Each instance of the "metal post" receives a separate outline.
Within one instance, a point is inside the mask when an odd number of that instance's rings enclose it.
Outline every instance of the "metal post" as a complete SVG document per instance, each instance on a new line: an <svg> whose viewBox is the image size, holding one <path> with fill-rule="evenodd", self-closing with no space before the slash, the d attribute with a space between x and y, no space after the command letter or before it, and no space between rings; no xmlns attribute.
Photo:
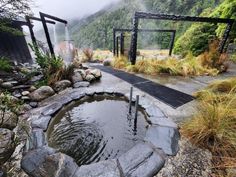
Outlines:
<svg viewBox="0 0 236 177"><path fill-rule="evenodd" d="M138 115L138 111L139 99L139 95L136 96L135 109L135 119L137 119Z"/></svg>
<svg viewBox="0 0 236 177"><path fill-rule="evenodd" d="M119 36L117 36L116 39L116 56L119 57Z"/></svg>
<svg viewBox="0 0 236 177"><path fill-rule="evenodd" d="M113 54L115 57L116 53L116 31L117 30L113 29Z"/></svg>
<svg viewBox="0 0 236 177"><path fill-rule="evenodd" d="M133 87L131 87L130 92L129 105L129 114L131 114L132 108L132 103L133 91Z"/></svg>
<svg viewBox="0 0 236 177"><path fill-rule="evenodd" d="M123 57L124 53L124 35L122 32L120 35L120 53Z"/></svg>
<svg viewBox="0 0 236 177"><path fill-rule="evenodd" d="M43 14L43 13L40 12L40 17L42 21L43 26L46 37L50 52L52 56L55 56L55 54L52 43L50 37L48 29L45 18Z"/></svg>
<svg viewBox="0 0 236 177"><path fill-rule="evenodd" d="M172 34L171 39L170 47L169 52L169 56L173 55L172 54L173 49L175 40L176 32L175 30Z"/></svg>
<svg viewBox="0 0 236 177"><path fill-rule="evenodd" d="M130 51L130 55L129 57L132 65L135 65L136 61L137 50L137 46L138 32L138 27L139 21L137 15L136 17L136 12L133 20L133 27L132 31L131 44Z"/></svg>
<svg viewBox="0 0 236 177"><path fill-rule="evenodd" d="M230 22L227 26L223 36L223 38L219 45L219 52L222 53L224 52L224 50L227 40L229 36L229 34L231 30L233 24L231 23Z"/></svg>
<svg viewBox="0 0 236 177"><path fill-rule="evenodd" d="M37 43L33 30L33 26L30 21L30 19L27 15L25 18L27 23L28 23L29 31L30 31L31 39L34 46L35 44L35 47L37 47Z"/></svg>

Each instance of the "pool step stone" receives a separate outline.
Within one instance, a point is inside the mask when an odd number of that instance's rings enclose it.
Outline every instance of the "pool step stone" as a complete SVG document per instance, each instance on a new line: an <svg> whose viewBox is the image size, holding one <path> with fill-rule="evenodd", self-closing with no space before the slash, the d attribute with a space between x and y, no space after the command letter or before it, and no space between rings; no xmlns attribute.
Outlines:
<svg viewBox="0 0 236 177"><path fill-rule="evenodd" d="M89 165L85 165L78 168L76 172L73 176L74 177L121 177L120 173L116 160L106 160L108 161L104 161L96 163Z"/></svg>
<svg viewBox="0 0 236 177"><path fill-rule="evenodd" d="M164 157L147 144L145 143L141 143L135 146L126 153L117 159L119 163L124 176L133 177L151 177L157 174L157 173L164 165L165 161Z"/></svg>
<svg viewBox="0 0 236 177"><path fill-rule="evenodd" d="M180 138L180 134L177 128L176 127L166 126L156 126L154 125L149 127L146 133L146 136L144 140L154 145L154 147L159 148L157 149L161 149L168 155L172 155L170 156L176 155L179 150L179 147L178 142Z"/></svg>

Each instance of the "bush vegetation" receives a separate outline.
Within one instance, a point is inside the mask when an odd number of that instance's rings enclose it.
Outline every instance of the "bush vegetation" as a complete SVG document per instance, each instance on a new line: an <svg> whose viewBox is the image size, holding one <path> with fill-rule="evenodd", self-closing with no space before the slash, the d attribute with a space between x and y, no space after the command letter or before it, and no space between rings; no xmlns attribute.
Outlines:
<svg viewBox="0 0 236 177"><path fill-rule="evenodd" d="M10 60L5 57L0 57L0 71L3 71L8 72L12 70L12 67L10 62L8 61Z"/></svg>
<svg viewBox="0 0 236 177"><path fill-rule="evenodd" d="M50 56L49 54L45 54L39 49L33 45L30 45L30 46L35 53L36 57L36 61L42 70L44 76L44 80L39 82L36 86L49 85L51 86L56 83L55 82L65 79L71 80L71 75L72 77L73 71L75 66L73 64L66 66L64 63L62 58L58 56Z"/></svg>
<svg viewBox="0 0 236 177"><path fill-rule="evenodd" d="M236 168L236 77L220 81L217 81L211 84L204 90L196 93L199 101L197 112L193 117L185 122L181 127L181 131L182 135L186 137L194 144L202 148L206 148L210 150L213 155L213 159L214 169L216 173L220 173L224 176L228 175L230 176L232 174L227 174L227 169L231 169Z"/></svg>
<svg viewBox="0 0 236 177"><path fill-rule="evenodd" d="M175 53L179 54L186 55L186 52L190 51L196 56L203 52L207 49L208 45L208 42L212 40L213 39L221 39L226 28L226 24L214 24L204 23L201 23L197 24L193 24L181 37L177 39L174 50ZM212 10L213 9L205 9L201 16L205 16L223 18L228 18L235 19L236 17L236 0L225 0L216 8ZM235 40L236 30L236 25L234 24L230 34L230 38L231 42L234 38Z"/></svg>

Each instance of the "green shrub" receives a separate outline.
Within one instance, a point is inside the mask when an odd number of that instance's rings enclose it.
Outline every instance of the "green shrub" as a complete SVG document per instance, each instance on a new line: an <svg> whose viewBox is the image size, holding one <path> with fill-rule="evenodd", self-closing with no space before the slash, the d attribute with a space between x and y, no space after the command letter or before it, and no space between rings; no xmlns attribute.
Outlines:
<svg viewBox="0 0 236 177"><path fill-rule="evenodd" d="M8 72L12 70L12 67L9 61L10 60L5 57L0 57L0 69L1 71L5 71Z"/></svg>

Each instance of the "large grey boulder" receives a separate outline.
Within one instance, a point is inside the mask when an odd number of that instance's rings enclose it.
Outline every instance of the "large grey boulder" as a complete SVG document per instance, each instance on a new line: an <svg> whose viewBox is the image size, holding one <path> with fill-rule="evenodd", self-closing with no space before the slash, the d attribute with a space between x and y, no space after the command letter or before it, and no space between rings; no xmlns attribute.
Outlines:
<svg viewBox="0 0 236 177"><path fill-rule="evenodd" d="M27 145L28 145L27 149L30 150L36 149L42 147L46 145L46 140L45 135L42 129L33 129L31 133L30 138L28 140Z"/></svg>
<svg viewBox="0 0 236 177"><path fill-rule="evenodd" d="M62 80L57 82L53 85L55 86L53 87L56 92L59 92L71 86L71 82L68 80Z"/></svg>
<svg viewBox="0 0 236 177"><path fill-rule="evenodd" d="M10 82L3 82L1 85L1 87L5 89L9 89L13 88L14 85Z"/></svg>
<svg viewBox="0 0 236 177"><path fill-rule="evenodd" d="M140 143L124 154L120 157L118 159L120 165L123 172L123 175L127 177L152 177L158 173L158 172L163 166L165 162L164 158L161 153L157 153L159 152L153 150L148 144Z"/></svg>
<svg viewBox="0 0 236 177"><path fill-rule="evenodd" d="M179 149L179 147L178 142L180 138L180 134L177 128L173 126L174 127L168 126L153 126L149 127L146 133L145 141L147 141L154 145L156 148L160 148L161 149L168 155L176 155Z"/></svg>
<svg viewBox="0 0 236 177"><path fill-rule="evenodd" d="M98 79L102 77L102 74L100 70L96 69L89 69L89 74L93 75L96 79Z"/></svg>
<svg viewBox="0 0 236 177"><path fill-rule="evenodd" d="M45 146L38 149L28 152L23 158L21 162L21 166L25 172L29 175L33 177L69 177L73 176L78 168L78 167L74 160L70 157L64 154L60 153L55 153L57 152L53 149L46 146Z"/></svg>
<svg viewBox="0 0 236 177"><path fill-rule="evenodd" d="M15 149L14 137L14 133L11 131L7 129L0 128L0 166L6 162L11 156Z"/></svg>
<svg viewBox="0 0 236 177"><path fill-rule="evenodd" d="M84 80L82 76L79 71L75 71L72 77L72 82L75 83L80 82Z"/></svg>
<svg viewBox="0 0 236 177"><path fill-rule="evenodd" d="M48 125L51 119L51 116L40 116L39 118L31 120L31 127L34 128L39 128L43 130L44 131L46 131L48 127Z"/></svg>
<svg viewBox="0 0 236 177"><path fill-rule="evenodd" d="M87 74L85 78L86 81L91 82L95 80L96 80L95 76L91 74Z"/></svg>
<svg viewBox="0 0 236 177"><path fill-rule="evenodd" d="M2 117L3 115L3 120L0 119L0 127L2 128L6 128L12 130L17 126L18 118L16 114L9 111L2 113L4 112L0 111L0 116Z"/></svg>
<svg viewBox="0 0 236 177"><path fill-rule="evenodd" d="M118 177L122 176L120 174L116 160L106 160L108 161L104 161L96 163L90 165L82 166L78 169L73 177Z"/></svg>
<svg viewBox="0 0 236 177"><path fill-rule="evenodd" d="M54 95L55 92L54 91L50 86L43 86L41 87L30 94L31 99L34 101L40 101L44 99L53 95Z"/></svg>

